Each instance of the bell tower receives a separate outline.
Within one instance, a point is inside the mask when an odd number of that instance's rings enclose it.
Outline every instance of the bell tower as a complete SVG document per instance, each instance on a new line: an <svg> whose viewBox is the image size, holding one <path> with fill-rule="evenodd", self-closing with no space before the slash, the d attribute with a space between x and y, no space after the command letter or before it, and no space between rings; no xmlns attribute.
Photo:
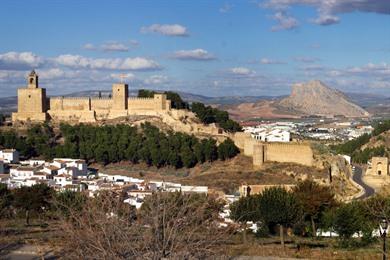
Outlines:
<svg viewBox="0 0 390 260"><path fill-rule="evenodd" d="M28 76L28 88L31 89L37 89L38 87L38 76L35 71L36 70L32 70Z"/></svg>
<svg viewBox="0 0 390 260"><path fill-rule="evenodd" d="M47 117L46 110L47 112L47 108L46 89L38 87L38 76L34 70L27 76L27 87L21 88L18 89L18 110L16 113L12 113L12 118L13 122L18 121L28 121L41 122L46 121Z"/></svg>

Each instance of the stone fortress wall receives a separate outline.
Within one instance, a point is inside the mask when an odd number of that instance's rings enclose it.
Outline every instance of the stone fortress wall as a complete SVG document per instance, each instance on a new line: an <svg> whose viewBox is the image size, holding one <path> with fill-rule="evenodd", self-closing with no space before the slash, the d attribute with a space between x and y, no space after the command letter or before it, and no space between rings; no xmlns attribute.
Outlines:
<svg viewBox="0 0 390 260"><path fill-rule="evenodd" d="M128 84L113 84L112 89L112 98L82 97L58 97L46 98L46 90L38 87L38 76L33 70L28 77L28 83L27 88L22 88L18 89L18 112L12 114L12 122L25 121L42 122L47 120L62 121L75 121L88 123L92 123L99 120L112 119L133 114L150 114L151 111L165 112L171 110L171 103L166 98L166 94L155 94L153 98L134 98L128 96Z"/></svg>
<svg viewBox="0 0 390 260"><path fill-rule="evenodd" d="M112 98L86 97L58 97L46 98L46 90L38 87L38 77L33 70L28 77L28 87L18 89L18 111L12 114L12 119L13 123L30 121L33 122L43 122L48 120L59 121L93 123L100 120L111 119L133 115L137 115L154 116L160 118L162 122L170 126L174 131L185 132L189 134L194 134L200 137L208 137L212 136L220 142L228 138L232 139L236 145L242 150L244 154L253 158L253 165L256 167L262 167L263 163L268 161L297 163L309 166L313 166L313 152L309 144L305 143L290 143L286 144L276 143L264 143L257 140L253 139L249 133L238 132L233 134L224 132L213 124L209 125L204 125L197 120L195 115L191 111L171 109L171 102L167 99L165 94L155 94L153 98L142 98L128 97L128 86L125 84L113 84L112 89Z"/></svg>
<svg viewBox="0 0 390 260"><path fill-rule="evenodd" d="M236 146L243 150L245 156L249 156L253 158L253 165L256 167L260 167L266 162L285 162L296 163L308 166L314 166L314 155L310 143L301 142L281 143L270 143L262 142L251 137L249 133L238 132L233 135L230 138L235 142Z"/></svg>

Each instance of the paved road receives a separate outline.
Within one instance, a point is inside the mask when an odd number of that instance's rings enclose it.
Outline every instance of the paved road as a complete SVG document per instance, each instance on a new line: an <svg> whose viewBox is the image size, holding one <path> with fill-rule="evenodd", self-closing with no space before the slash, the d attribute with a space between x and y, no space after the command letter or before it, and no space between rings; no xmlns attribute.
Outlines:
<svg viewBox="0 0 390 260"><path fill-rule="evenodd" d="M363 199L373 195L375 192L375 190L371 187L367 185L367 184L363 182L362 177L363 173L363 169L359 166L355 165L355 170L352 177L353 181L354 181L360 185L364 188L365 192L362 196L361 196L356 199Z"/></svg>

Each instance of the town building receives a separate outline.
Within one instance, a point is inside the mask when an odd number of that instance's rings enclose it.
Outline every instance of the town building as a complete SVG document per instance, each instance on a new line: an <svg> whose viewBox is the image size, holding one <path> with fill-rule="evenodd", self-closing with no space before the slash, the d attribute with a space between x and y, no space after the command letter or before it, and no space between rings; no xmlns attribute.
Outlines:
<svg viewBox="0 0 390 260"><path fill-rule="evenodd" d="M241 197L244 197L257 194L261 194L264 190L274 187L280 187L285 189L288 191L293 190L291 189L297 185L289 184L282 184L278 185L270 184L260 184L258 185L241 185L239 188L239 192Z"/></svg>
<svg viewBox="0 0 390 260"><path fill-rule="evenodd" d="M19 163L19 152L17 150L13 149L7 149L3 150L0 150L0 160L1 158L4 162L5 163L9 164L12 163Z"/></svg>

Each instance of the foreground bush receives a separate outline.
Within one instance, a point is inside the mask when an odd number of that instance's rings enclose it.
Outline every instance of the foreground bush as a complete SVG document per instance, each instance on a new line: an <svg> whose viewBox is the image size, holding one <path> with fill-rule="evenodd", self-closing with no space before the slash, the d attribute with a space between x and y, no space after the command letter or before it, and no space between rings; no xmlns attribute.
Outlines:
<svg viewBox="0 0 390 260"><path fill-rule="evenodd" d="M205 196L195 195L183 195L179 193L157 193L147 198L142 208L138 212L127 204L122 203L122 199L105 193L96 198L87 200L80 211L69 209L72 218L64 217L61 222L64 238L66 254L71 258L76 259L160 259L164 258L175 259L202 259L221 254L221 246L230 237L227 229L218 228L218 213L222 205L216 201Z"/></svg>

